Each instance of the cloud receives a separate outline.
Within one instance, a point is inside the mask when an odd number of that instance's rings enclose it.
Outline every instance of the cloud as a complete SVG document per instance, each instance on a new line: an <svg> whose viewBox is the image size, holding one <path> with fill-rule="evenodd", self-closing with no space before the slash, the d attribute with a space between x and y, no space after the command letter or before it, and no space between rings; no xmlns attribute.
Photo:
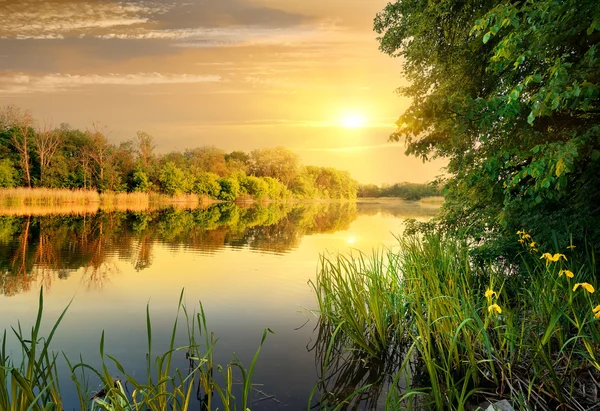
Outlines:
<svg viewBox="0 0 600 411"><path fill-rule="evenodd" d="M125 74L91 75L79 75L54 73L40 76L17 74L0 76L0 94L18 94L38 92L52 92L70 90L88 86L108 85L131 86L136 86L170 84L213 83L222 81L222 77L215 75L175 74L145 73Z"/></svg>
<svg viewBox="0 0 600 411"><path fill-rule="evenodd" d="M213 45L240 43L242 38L249 35L254 41L271 37L293 28L288 34L294 37L312 32L305 27L314 23L314 18L304 15L266 7L252 6L245 0L217 0L186 2L179 0L164 1L152 0L127 0L123 1L109 0L52 0L48 1L36 0L0 0L0 38L9 39L54 39L73 38L154 39L193 41L196 46L204 42Z"/></svg>
<svg viewBox="0 0 600 411"><path fill-rule="evenodd" d="M99 35L98 38L109 39L134 40L172 40L177 47L212 47L235 46L278 45L295 45L323 43L333 43L346 42L359 39L349 33L334 26L324 24L317 26L302 26L284 29L255 26L243 26L216 28L199 27L195 28L159 30L149 30L145 28L141 28Z"/></svg>
<svg viewBox="0 0 600 411"><path fill-rule="evenodd" d="M110 30L147 24L153 16L159 15L167 11L169 7L161 3L139 2L121 2L99 1L90 2L78 1L9 1L0 3L0 20L3 24L0 28L0 38L30 39L59 39L69 36L92 35Z"/></svg>

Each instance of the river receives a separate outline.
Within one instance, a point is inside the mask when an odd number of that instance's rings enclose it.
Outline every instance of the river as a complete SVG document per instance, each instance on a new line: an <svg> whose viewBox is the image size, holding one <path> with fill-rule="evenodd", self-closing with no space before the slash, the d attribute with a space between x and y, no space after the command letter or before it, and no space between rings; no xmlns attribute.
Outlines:
<svg viewBox="0 0 600 411"><path fill-rule="evenodd" d="M87 363L99 367L99 344L103 330L105 335L104 351L119 359L129 374L140 377L144 376L147 347L146 305L152 321L153 352L157 354L167 349L180 295L184 289L184 301L189 311L198 310L201 301L209 327L218 340L213 352L215 364L227 365L234 352L244 365L249 365L266 327L272 330L262 348L252 380L254 387L252 410L307 409L309 397L319 378L319 362L317 334L318 316L311 311L316 307L314 295L308 281L315 278L320 254L369 252L383 246L393 248L406 218L428 219L437 213L439 205L384 199L356 202L295 204L244 205L220 204L203 209L191 210L171 207L147 212L106 212L34 216L0 216L0 330L20 325L25 329L35 321L40 287L44 290L44 332L48 332L64 308L72 302L53 340L52 348L77 362L80 354ZM66 366L59 369L66 410L78 407ZM185 325L180 323L176 345L186 344ZM174 355L175 365L185 368L184 351ZM16 357L19 352L14 338L9 338L8 350ZM110 372L117 378L120 373L112 363L107 362ZM367 408L377 409L381 399L372 399ZM321 392L317 391L312 404L315 408ZM99 388L90 377L91 392ZM198 402L191 409L201 408Z"/></svg>

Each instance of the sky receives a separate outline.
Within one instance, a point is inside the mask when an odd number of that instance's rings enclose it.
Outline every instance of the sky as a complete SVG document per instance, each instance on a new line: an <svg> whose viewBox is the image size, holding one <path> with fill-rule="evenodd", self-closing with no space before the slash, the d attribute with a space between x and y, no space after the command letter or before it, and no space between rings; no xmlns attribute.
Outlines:
<svg viewBox="0 0 600 411"><path fill-rule="evenodd" d="M13 105L30 110L38 121L58 125L65 122L78 129L91 128L94 122L106 126L109 140L119 142L134 139L137 131L142 130L153 136L158 154L209 145L229 151L282 146L292 149L306 165L329 166L348 171L361 183L390 184L398 182L427 182L442 174L443 160L425 163L417 158L404 156L404 144L387 142L398 117L411 101L395 94L395 89L403 84L401 62L380 52L372 24L375 15L385 7L387 0L183 0L168 1L54 0L0 0L0 106Z"/></svg>

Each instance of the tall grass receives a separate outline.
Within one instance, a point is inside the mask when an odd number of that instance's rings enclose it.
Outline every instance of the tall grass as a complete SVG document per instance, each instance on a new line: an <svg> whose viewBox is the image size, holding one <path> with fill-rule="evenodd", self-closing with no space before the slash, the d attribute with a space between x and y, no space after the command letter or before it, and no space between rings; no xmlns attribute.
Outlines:
<svg viewBox="0 0 600 411"><path fill-rule="evenodd" d="M0 190L0 204L6 207L43 206L54 206L67 204L74 205L83 205L96 204L100 203L100 196L97 191L91 190L45 189L47 188L4 188Z"/></svg>
<svg viewBox="0 0 600 411"><path fill-rule="evenodd" d="M172 206L188 209L202 207L217 202L204 195L199 196L192 194L173 196L157 193L148 193L134 192L130 193L109 191L100 193L94 190L80 190L33 188L11 188L7 189L0 189L0 215L38 215L61 214L84 214L95 213L100 209L107 211L145 211L166 206Z"/></svg>
<svg viewBox="0 0 600 411"><path fill-rule="evenodd" d="M381 357L394 345L414 346L420 371L426 378L414 379L404 387L390 392L388 408L396 409L398 401L418 395L430 407L462 410L485 399L508 398L521 408L553 409L567 406L573 409L585 409L597 403L600 377L600 331L598 324L600 298L594 293L596 285L595 260L591 247L578 253L571 250L560 250L553 244L540 251L528 234L522 232L518 235L523 242L522 273L495 265L475 266L469 257L468 244L457 238L445 238L437 234L399 239L401 251L375 254L370 258L338 256L323 259L314 285L322 322L339 328L349 350L360 350L374 357ZM411 361L404 361L398 372L409 375L407 368Z"/></svg>
<svg viewBox="0 0 600 411"><path fill-rule="evenodd" d="M225 368L214 365L212 357L216 342L213 334L207 330L205 313L201 304L198 312L189 312L184 304L182 291L177 308L167 351L155 356L152 349L155 338L152 332L152 325L148 306L146 312L147 343L146 374L139 378L128 372L118 359L105 352L103 331L99 346L101 367L97 369L80 359L75 363L62 353L71 375L71 381L75 387L80 409L92 411L132 411L136 410L161 411L188 410L194 398L203 395L201 410L206 411L221 409L226 411L250 409L252 391L251 378L262 346L270 329L265 330L249 369L245 368L236 356ZM50 344L56 330L67 311L68 307L63 311L47 336L40 335L43 310L43 290L41 290L36 321L27 336L19 326L13 331L22 349L20 362L15 363L6 350L7 334L3 334L0 352L0 410L13 411L44 411L64 409L59 382L59 354L50 351ZM176 336L182 311L185 317L188 335L188 343L182 346L176 346ZM93 395L89 386L90 378L99 382L104 388ZM188 366L183 369L172 366L176 358L187 359ZM242 390L233 388L233 373L239 374ZM224 384L212 374L215 367L219 370L224 370ZM115 379L109 370L116 367L123 379ZM196 336L205 336L204 345L196 341ZM219 396L220 404L212 399L215 391ZM126 386L132 387L131 394Z"/></svg>

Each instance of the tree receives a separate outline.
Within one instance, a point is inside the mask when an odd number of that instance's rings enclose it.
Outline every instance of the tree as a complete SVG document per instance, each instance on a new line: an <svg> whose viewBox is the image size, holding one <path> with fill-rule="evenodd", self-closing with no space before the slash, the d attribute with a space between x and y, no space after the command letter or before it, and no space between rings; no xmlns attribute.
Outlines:
<svg viewBox="0 0 600 411"><path fill-rule="evenodd" d="M110 151L111 147L107 139L101 130L102 126L98 123L93 123L93 130L87 130L86 133L89 139L90 143L89 151L82 157L82 165L86 162L85 156L95 162L97 171L97 186L101 191L107 188L107 183L105 180L105 170L110 160Z"/></svg>
<svg viewBox="0 0 600 411"><path fill-rule="evenodd" d="M232 151L232 152L224 156L227 168L232 172L239 171L246 173L248 173L250 169L250 155L242 151Z"/></svg>
<svg viewBox="0 0 600 411"><path fill-rule="evenodd" d="M155 147L153 137L147 133L142 131L138 131L136 137L137 137L136 144L137 148L138 160L143 171L147 172L154 160L154 154L153 152Z"/></svg>
<svg viewBox="0 0 600 411"><path fill-rule="evenodd" d="M15 150L18 154L19 162L25 182L28 187L32 186L30 151L32 150L31 141L33 133L33 118L30 111L23 111L19 108L15 106L6 106L0 113L0 123L2 127L8 129L11 134L11 143Z"/></svg>
<svg viewBox="0 0 600 411"><path fill-rule="evenodd" d="M251 166L250 170L253 175L261 177L270 177L278 179L287 186L293 181L298 171L298 166L299 160L297 155L290 150L283 147L277 147L253 150L250 154L251 162Z"/></svg>
<svg viewBox="0 0 600 411"><path fill-rule="evenodd" d="M188 166L197 171L210 172L220 176L224 176L228 174L228 171L225 160L225 155L223 151L213 146L204 146L193 149L189 149L184 152L184 156L188 162Z"/></svg>
<svg viewBox="0 0 600 411"><path fill-rule="evenodd" d="M159 176L161 187L163 192L169 195L180 195L187 192L189 186L187 177L183 171L172 162L168 162L160 169L160 178Z"/></svg>
<svg viewBox="0 0 600 411"><path fill-rule="evenodd" d="M135 169L133 176L133 191L138 192L149 192L152 188L152 184L149 178L145 172L139 169Z"/></svg>
<svg viewBox="0 0 600 411"><path fill-rule="evenodd" d="M0 188L10 188L15 186L15 175L16 173L11 161L8 159L2 159L0 162Z"/></svg>
<svg viewBox="0 0 600 411"><path fill-rule="evenodd" d="M570 230L577 241L586 237L596 245L600 236L600 207L600 106L600 56L598 48L600 37L600 6L596 0L531 0L520 2L475 0L430 2L417 0L391 2L376 18L374 26L379 36L380 50L392 56L402 57L404 74L410 85L399 89L400 94L412 98L412 104L399 118L397 131L391 136L392 140L405 140L406 152L424 159L444 157L448 160L443 226L450 229L469 227L483 245L481 251L496 254L508 252L516 231L525 227L540 240L550 243L554 232L565 235L558 238L560 247L566 247Z"/></svg>
<svg viewBox="0 0 600 411"><path fill-rule="evenodd" d="M238 196L240 192L240 185L237 179L233 177L224 177L219 180L220 188L220 192L218 198L225 201L234 201Z"/></svg>
<svg viewBox="0 0 600 411"><path fill-rule="evenodd" d="M207 195L213 198L218 198L221 190L221 187L219 183L219 175L212 173L201 173L196 176L193 189L193 192L199 195Z"/></svg>
<svg viewBox="0 0 600 411"><path fill-rule="evenodd" d="M34 149L39 161L40 173L40 185L44 187L49 186L49 183L47 174L53 158L59 148L62 141L61 139L60 130L54 129L47 123L44 123L43 127L39 128L35 134L33 141Z"/></svg>

